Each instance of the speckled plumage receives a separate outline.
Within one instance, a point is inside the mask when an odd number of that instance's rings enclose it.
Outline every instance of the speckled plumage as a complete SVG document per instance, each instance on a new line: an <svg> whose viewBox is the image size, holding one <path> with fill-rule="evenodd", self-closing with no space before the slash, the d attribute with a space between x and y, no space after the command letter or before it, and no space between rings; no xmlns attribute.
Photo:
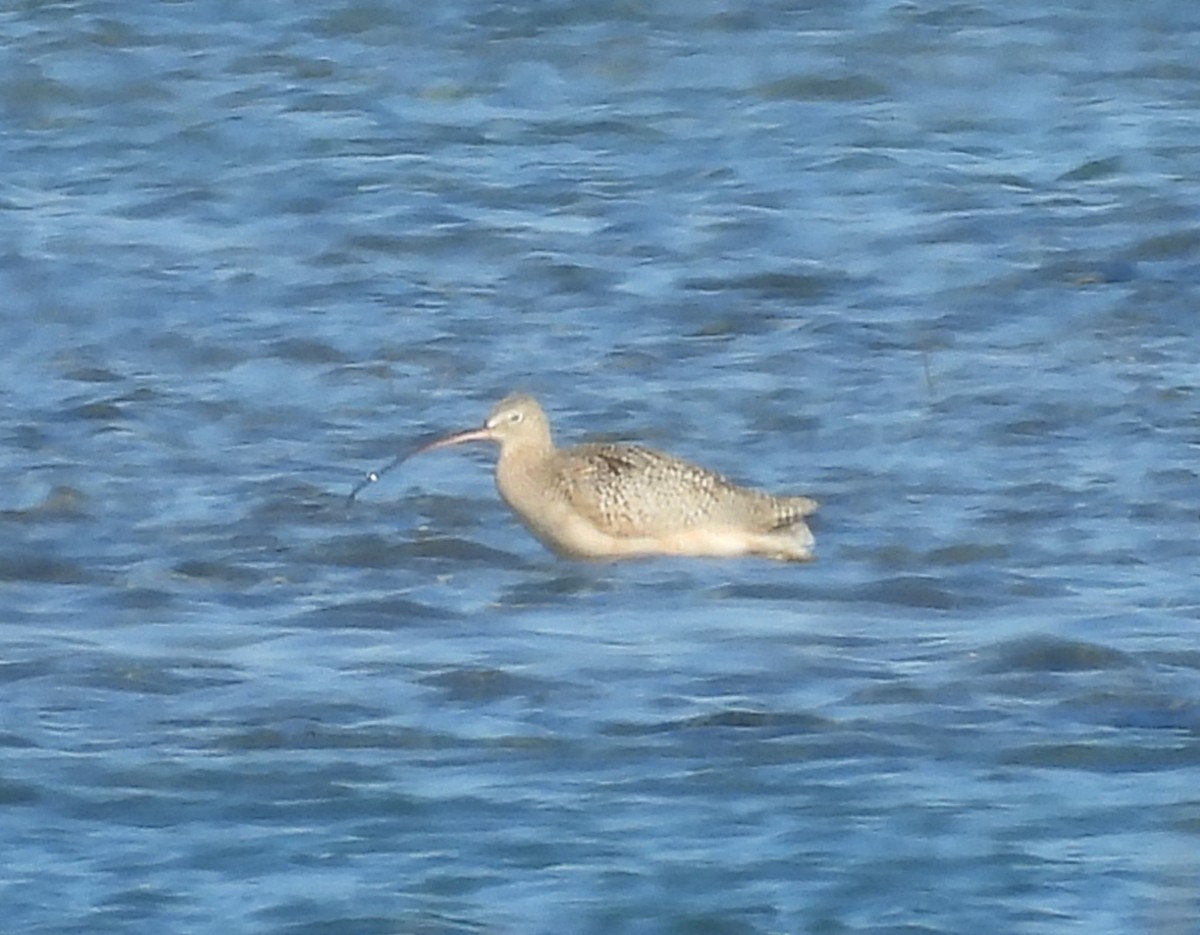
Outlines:
<svg viewBox="0 0 1200 935"><path fill-rule="evenodd" d="M668 454L634 444L587 444L556 450L545 413L533 396L513 395L496 405L482 428L454 434L424 447L425 451L469 441L486 440L500 443L495 479L501 496L536 537L556 552L570 557L599 559L652 554L713 555L755 554L783 560L804 561L812 559L813 538L803 519L817 508L816 501L801 496L776 496L735 484L721 475Z"/></svg>

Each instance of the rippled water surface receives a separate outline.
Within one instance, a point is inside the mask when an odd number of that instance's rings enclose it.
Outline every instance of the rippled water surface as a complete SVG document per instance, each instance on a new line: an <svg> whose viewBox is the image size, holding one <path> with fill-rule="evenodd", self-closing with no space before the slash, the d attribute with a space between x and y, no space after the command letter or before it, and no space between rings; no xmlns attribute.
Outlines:
<svg viewBox="0 0 1200 935"><path fill-rule="evenodd" d="M1200 665L1197 559L1200 349L1200 6L1194 3L696 2L109 4L12 4L0 12L0 339L5 483L0 494L0 828L4 930L27 933L880 933L1200 932ZM817 563L672 560L589 566L553 558L516 524L491 489L489 451L447 450L406 463L347 505L357 480L427 434L471 426L514 387L540 395L562 440L633 438L760 485L820 497Z"/></svg>

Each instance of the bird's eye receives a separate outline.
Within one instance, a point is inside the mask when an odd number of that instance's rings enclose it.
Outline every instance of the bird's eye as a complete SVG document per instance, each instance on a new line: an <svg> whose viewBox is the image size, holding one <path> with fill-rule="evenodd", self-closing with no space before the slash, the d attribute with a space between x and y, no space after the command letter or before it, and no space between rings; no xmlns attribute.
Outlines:
<svg viewBox="0 0 1200 935"><path fill-rule="evenodd" d="M523 419L523 412L517 410L510 413L508 418L511 423L520 423Z"/></svg>

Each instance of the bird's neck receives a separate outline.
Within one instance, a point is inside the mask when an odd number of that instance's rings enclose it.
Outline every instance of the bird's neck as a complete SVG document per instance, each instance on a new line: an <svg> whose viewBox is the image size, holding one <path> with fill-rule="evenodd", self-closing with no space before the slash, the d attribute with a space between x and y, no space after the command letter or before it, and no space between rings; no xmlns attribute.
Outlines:
<svg viewBox="0 0 1200 935"><path fill-rule="evenodd" d="M529 440L503 445L496 465L495 478L498 489L504 500L521 516L532 515L545 500L553 487L552 480L555 450L548 438L541 444L534 444Z"/></svg>
<svg viewBox="0 0 1200 935"><path fill-rule="evenodd" d="M507 473L535 473L543 465L553 458L555 449L552 441L548 434L543 437L527 438L509 441L502 445L499 455L498 468Z"/></svg>

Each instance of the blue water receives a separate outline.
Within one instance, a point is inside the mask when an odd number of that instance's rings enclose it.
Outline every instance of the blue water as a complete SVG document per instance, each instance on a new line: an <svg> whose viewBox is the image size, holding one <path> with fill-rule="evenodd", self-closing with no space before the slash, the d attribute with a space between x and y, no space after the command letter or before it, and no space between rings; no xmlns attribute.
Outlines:
<svg viewBox="0 0 1200 935"><path fill-rule="evenodd" d="M12 4L0 13L0 389L4 406L0 518L0 895L4 931L28 933L392 933L776 935L780 933L1200 933L1199 330L1200 286L1200 5L1189 2L539 3L80 3ZM672 560L590 566L554 559L512 520L490 485L491 452L452 450L411 461L346 505L354 483L427 434L472 426L510 389L537 392L563 440L625 438L661 447L758 485L820 497L816 564Z"/></svg>

